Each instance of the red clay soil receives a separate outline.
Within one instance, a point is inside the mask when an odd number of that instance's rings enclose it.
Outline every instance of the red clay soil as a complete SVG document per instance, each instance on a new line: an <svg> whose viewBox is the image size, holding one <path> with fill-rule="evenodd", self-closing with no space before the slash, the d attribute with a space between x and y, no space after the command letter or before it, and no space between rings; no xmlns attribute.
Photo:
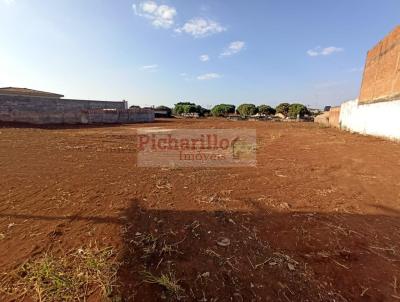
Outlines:
<svg viewBox="0 0 400 302"><path fill-rule="evenodd" d="M122 301L133 301L395 301L400 299L400 289L397 281L400 277L400 144L376 138L360 136L307 123L238 122L221 120L163 120L154 124L107 127L49 129L0 127L0 273L10 272L28 260L35 259L47 252L58 254L94 243L102 247L112 246L118 251L121 264L118 276ZM257 130L257 167L217 168L136 168L135 130L141 127L190 128L251 128ZM176 277L179 287L173 294L160 285L144 282L145 271L159 277L163 274ZM219 245L222 239L229 239L227 247ZM0 301L13 299L4 295ZM97 300L96 292L91 298Z"/></svg>

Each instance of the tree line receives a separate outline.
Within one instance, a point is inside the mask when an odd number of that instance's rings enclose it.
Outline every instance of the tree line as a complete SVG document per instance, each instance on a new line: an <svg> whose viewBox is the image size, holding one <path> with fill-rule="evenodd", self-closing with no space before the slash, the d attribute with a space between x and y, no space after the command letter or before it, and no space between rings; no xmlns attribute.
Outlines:
<svg viewBox="0 0 400 302"><path fill-rule="evenodd" d="M285 117L293 118L302 117L311 113L305 105L298 103L288 104L290 103L282 103L275 107L267 105L261 105L257 106L249 103L242 104L237 107L231 104L220 104L216 105L210 110L190 102L180 102L176 104L173 109L166 106L159 106L155 108L156 110L165 111L168 116L177 115L183 116L186 115L196 114L200 116L206 116L225 117L230 115L237 114L244 117L258 114L268 116L279 114Z"/></svg>

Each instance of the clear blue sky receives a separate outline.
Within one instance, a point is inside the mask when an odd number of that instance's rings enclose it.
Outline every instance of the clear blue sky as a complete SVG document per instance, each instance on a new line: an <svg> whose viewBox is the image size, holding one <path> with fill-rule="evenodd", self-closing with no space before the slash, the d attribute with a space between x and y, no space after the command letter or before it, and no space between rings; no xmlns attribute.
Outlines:
<svg viewBox="0 0 400 302"><path fill-rule="evenodd" d="M0 86L18 86L61 93L70 98L113 100L127 99L131 105L171 105L182 100L193 101L207 107L220 102L238 104L245 102L274 105L283 101L299 101L314 107L338 103L358 96L366 52L400 23L400 0L338 0L332 1L310 0L228 0L159 0L155 1L109 0L0 0Z"/></svg>

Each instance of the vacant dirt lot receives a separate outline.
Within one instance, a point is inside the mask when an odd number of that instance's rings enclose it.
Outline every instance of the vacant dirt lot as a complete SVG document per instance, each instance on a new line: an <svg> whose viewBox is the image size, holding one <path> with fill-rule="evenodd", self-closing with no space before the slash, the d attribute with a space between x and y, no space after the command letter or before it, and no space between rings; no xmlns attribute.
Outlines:
<svg viewBox="0 0 400 302"><path fill-rule="evenodd" d="M114 300L149 301L169 300L200 301L393 301L400 300L400 144L319 127L312 124L250 122L234 122L222 120L170 120L153 124L110 127L58 129L0 128L0 273L17 272L22 264L49 254L59 257L94 246L100 249L112 247L120 267L116 276L119 287L109 297ZM140 127L193 128L255 128L257 132L257 168L136 168L135 129ZM0 300L38 300L38 293L31 287L26 294L20 287L9 296L10 284L3 281ZM81 294L96 302L100 296L99 290L88 290ZM162 275L171 283L155 284ZM13 278L25 278L17 273Z"/></svg>

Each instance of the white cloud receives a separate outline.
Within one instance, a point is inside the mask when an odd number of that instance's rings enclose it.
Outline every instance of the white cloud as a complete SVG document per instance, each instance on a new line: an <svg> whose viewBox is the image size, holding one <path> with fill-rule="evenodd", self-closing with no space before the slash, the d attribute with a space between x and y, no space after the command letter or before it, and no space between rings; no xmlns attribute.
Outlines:
<svg viewBox="0 0 400 302"><path fill-rule="evenodd" d="M207 19L201 18L194 18L185 23L182 27L175 29L175 32L180 33L186 33L191 35L196 38L200 38L208 36L226 31L227 29L218 23L218 22Z"/></svg>
<svg viewBox="0 0 400 302"><path fill-rule="evenodd" d="M337 52L342 52L345 50L342 48L335 47L333 46L324 48L318 47L308 50L307 53L308 55L313 57L316 56L327 56Z"/></svg>
<svg viewBox="0 0 400 302"><path fill-rule="evenodd" d="M154 65L146 65L141 67L140 70L151 72L153 72L157 71L159 66L156 64L152 64Z"/></svg>
<svg viewBox="0 0 400 302"><path fill-rule="evenodd" d="M2 2L7 5L9 5L15 3L15 0L1 0L0 2Z"/></svg>
<svg viewBox="0 0 400 302"><path fill-rule="evenodd" d="M207 55L205 54L203 55L202 55L199 57L200 61L205 62L209 61L210 59L211 58Z"/></svg>
<svg viewBox="0 0 400 302"><path fill-rule="evenodd" d="M343 48L331 47L326 47L328 48L324 48L321 53L323 54L321 55L329 55L335 52L341 52L345 50Z"/></svg>
<svg viewBox="0 0 400 302"><path fill-rule="evenodd" d="M208 74L204 74L197 77L198 80L209 80L221 78L221 75L220 75L216 73L206 73Z"/></svg>
<svg viewBox="0 0 400 302"><path fill-rule="evenodd" d="M230 43L230 44L221 55L222 56L230 56L238 53L242 51L245 47L245 42L243 41L237 41Z"/></svg>
<svg viewBox="0 0 400 302"><path fill-rule="evenodd" d="M177 14L176 8L165 5L159 5L153 1L143 1L137 4L133 4L132 7L136 15L146 18L151 20L152 25L158 28L169 28L175 23L174 19Z"/></svg>
<svg viewBox="0 0 400 302"><path fill-rule="evenodd" d="M319 54L320 53L314 50L308 50L307 53L309 56L318 56Z"/></svg>

